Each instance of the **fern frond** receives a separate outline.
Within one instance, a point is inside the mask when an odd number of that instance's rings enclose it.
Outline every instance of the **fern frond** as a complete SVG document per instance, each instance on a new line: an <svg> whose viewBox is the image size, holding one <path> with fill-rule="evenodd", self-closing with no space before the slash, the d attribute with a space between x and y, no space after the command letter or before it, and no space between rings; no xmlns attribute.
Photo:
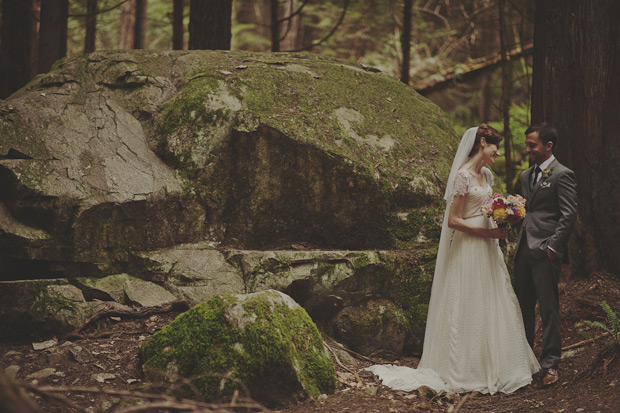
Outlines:
<svg viewBox="0 0 620 413"><path fill-rule="evenodd" d="M585 320L576 324L576 327L581 327L585 326L589 328L597 328L602 330L610 334L614 334L612 332L607 325L603 323L598 321L593 321Z"/></svg>
<svg viewBox="0 0 620 413"><path fill-rule="evenodd" d="M606 301L602 301L600 304L606 315L611 329L617 333L618 327L618 323L619 315L613 311Z"/></svg>

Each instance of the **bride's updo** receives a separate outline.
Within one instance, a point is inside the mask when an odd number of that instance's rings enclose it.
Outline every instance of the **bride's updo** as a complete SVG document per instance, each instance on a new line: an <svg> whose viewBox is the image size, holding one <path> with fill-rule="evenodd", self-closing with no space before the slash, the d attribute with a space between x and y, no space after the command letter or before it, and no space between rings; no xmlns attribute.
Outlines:
<svg viewBox="0 0 620 413"><path fill-rule="evenodd" d="M478 128L476 134L475 140L472 149L469 154L469 158L478 152L481 138L484 137L487 143L494 144L499 147L502 137L497 130L485 123L482 123Z"/></svg>

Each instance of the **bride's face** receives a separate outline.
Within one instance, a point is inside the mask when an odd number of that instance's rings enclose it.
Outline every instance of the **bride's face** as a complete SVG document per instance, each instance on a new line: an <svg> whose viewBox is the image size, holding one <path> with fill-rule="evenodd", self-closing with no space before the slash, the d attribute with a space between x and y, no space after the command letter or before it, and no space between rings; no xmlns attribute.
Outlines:
<svg viewBox="0 0 620 413"><path fill-rule="evenodd" d="M486 164L492 165L495 163L495 159L500 155L498 146L495 144L487 144L480 150L482 150L482 154Z"/></svg>

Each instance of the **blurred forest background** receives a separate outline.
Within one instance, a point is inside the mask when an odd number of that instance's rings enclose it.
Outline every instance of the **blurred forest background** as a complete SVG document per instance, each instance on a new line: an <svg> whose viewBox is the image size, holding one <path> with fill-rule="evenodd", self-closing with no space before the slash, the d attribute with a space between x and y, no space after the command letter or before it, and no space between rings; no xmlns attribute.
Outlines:
<svg viewBox="0 0 620 413"><path fill-rule="evenodd" d="M620 174L614 166L620 161L619 145L620 113L620 0L539 0L151 0L0 0L0 99L5 99L39 73L47 72L58 58L106 49L142 49L169 50L210 49L308 53L354 62L392 75L433 101L447 113L459 135L467 128L487 121L504 135L502 156L495 165L496 173L502 177L508 192L512 192L518 172L528 167L524 152L524 132L528 124L551 120L558 129L562 142L555 154L578 174L580 217L571 256L582 257L576 263L585 275L605 268L620 275L620 249L613 223L620 225L620 192L600 183L620 181Z"/></svg>

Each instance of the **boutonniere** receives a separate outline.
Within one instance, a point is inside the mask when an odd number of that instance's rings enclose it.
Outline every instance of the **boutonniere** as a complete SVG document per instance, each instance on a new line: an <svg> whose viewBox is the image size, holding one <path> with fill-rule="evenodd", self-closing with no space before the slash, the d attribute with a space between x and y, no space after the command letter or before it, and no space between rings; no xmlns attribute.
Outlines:
<svg viewBox="0 0 620 413"><path fill-rule="evenodd" d="M547 168L541 172L541 177L542 179L546 179L550 177L552 174L553 168Z"/></svg>

